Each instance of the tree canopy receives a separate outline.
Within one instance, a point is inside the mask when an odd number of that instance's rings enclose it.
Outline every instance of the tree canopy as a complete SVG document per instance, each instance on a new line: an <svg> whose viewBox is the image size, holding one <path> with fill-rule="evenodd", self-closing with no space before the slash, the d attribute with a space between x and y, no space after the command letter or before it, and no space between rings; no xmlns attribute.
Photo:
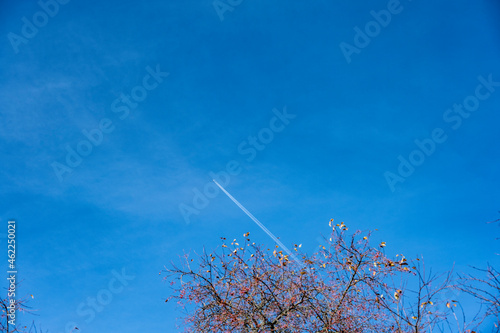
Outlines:
<svg viewBox="0 0 500 333"><path fill-rule="evenodd" d="M330 220L331 234L326 239L326 245L310 256L302 252L301 245L294 244L292 250L301 262L296 262L277 245L273 248L264 248L251 241L249 233L244 233L242 242L235 239L230 242L223 238L221 247L210 253L204 251L199 255L184 255L182 264L166 268L166 277L172 287L172 295L167 301L175 299L185 312L183 324L189 332L388 332L418 332L442 326L453 309L455 300L446 300L442 295L443 291L452 287L449 273L439 277L425 274L419 259L410 260L400 253L393 258L385 255L385 242L370 246L370 233L355 232L351 235L344 223L334 225Z"/></svg>

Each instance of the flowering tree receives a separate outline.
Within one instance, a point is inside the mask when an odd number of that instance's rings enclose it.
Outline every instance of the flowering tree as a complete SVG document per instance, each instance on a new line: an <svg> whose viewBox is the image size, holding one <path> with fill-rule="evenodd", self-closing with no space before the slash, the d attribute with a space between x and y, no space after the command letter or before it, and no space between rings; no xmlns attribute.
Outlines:
<svg viewBox="0 0 500 333"><path fill-rule="evenodd" d="M381 332L419 332L437 325L446 318L447 313L438 311L436 302L438 293L449 286L449 275L441 285L432 287L436 277L426 278L417 265L413 266L403 255L391 259L384 254L384 241L376 249L369 244L370 235L357 232L349 236L344 222L333 227L331 219L332 233L322 248L310 257L300 251L300 245L294 245L293 250L303 263L296 262L276 246L272 249L262 248L251 241L247 232L244 240L240 245L235 238L229 245L223 237L221 249L211 253L204 252L196 258L196 262L188 255L184 255L182 267L174 265L166 269L166 279L170 280L173 293L168 300L175 299L185 310L184 324L189 332Z"/></svg>

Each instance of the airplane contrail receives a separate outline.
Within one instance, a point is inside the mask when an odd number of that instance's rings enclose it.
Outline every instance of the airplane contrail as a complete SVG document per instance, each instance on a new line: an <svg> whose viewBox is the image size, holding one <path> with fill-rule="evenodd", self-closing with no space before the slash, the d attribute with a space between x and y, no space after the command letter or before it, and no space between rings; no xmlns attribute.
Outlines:
<svg viewBox="0 0 500 333"><path fill-rule="evenodd" d="M305 268L304 264L277 238L256 218L242 205L221 186L218 182L213 179L214 183L245 213L265 232L282 248L299 264L301 268Z"/></svg>

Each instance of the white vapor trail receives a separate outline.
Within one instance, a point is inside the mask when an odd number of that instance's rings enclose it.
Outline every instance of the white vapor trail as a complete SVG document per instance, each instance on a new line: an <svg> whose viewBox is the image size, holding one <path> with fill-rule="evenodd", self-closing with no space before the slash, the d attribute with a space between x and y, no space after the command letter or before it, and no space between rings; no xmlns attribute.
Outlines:
<svg viewBox="0 0 500 333"><path fill-rule="evenodd" d="M301 268L304 268L304 264L277 238L256 218L232 196L216 181L213 179L214 183L245 213L265 232L282 248L299 264Z"/></svg>

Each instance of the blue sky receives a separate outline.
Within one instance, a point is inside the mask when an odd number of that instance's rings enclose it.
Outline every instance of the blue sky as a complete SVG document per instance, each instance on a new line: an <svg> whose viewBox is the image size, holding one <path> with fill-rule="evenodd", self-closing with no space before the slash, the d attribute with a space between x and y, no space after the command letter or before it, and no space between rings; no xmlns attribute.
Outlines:
<svg viewBox="0 0 500 333"><path fill-rule="evenodd" d="M209 1L64 1L48 7L49 16L36 1L2 1L0 67L1 212L4 245L8 219L17 220L17 261L22 295L34 295L30 305L37 310L35 320L50 332L62 333L73 322L84 332L176 332L176 319L180 314L174 304L163 303L170 291L158 273L181 253L216 248L220 237L237 238L249 230L255 242L273 245L273 241L223 194L192 204L197 189L203 193L212 179L209 173L233 171L224 187L286 244L301 243L308 253L317 249L320 235L328 232L328 220L344 221L351 229L376 230L373 241L386 240L388 252L422 256L435 271L466 270L469 265L484 267L487 262L498 265L498 227L485 223L499 217L499 178L500 64L499 6L493 0L471 1L314 1L223 0L215 3ZM400 157L409 162L410 154L417 166L399 175ZM100 296L105 304L100 310L89 310L88 299ZM68 150L88 156L70 157L74 167L67 165ZM473 111L453 111L454 105L464 103ZM427 155L419 149L415 141L427 142ZM391 16L378 16L382 23L371 23L382 9ZM390 186L386 172L401 178ZM94 145L83 133L94 133ZM437 142L428 143L437 128ZM355 37L361 29L367 35Z"/></svg>

